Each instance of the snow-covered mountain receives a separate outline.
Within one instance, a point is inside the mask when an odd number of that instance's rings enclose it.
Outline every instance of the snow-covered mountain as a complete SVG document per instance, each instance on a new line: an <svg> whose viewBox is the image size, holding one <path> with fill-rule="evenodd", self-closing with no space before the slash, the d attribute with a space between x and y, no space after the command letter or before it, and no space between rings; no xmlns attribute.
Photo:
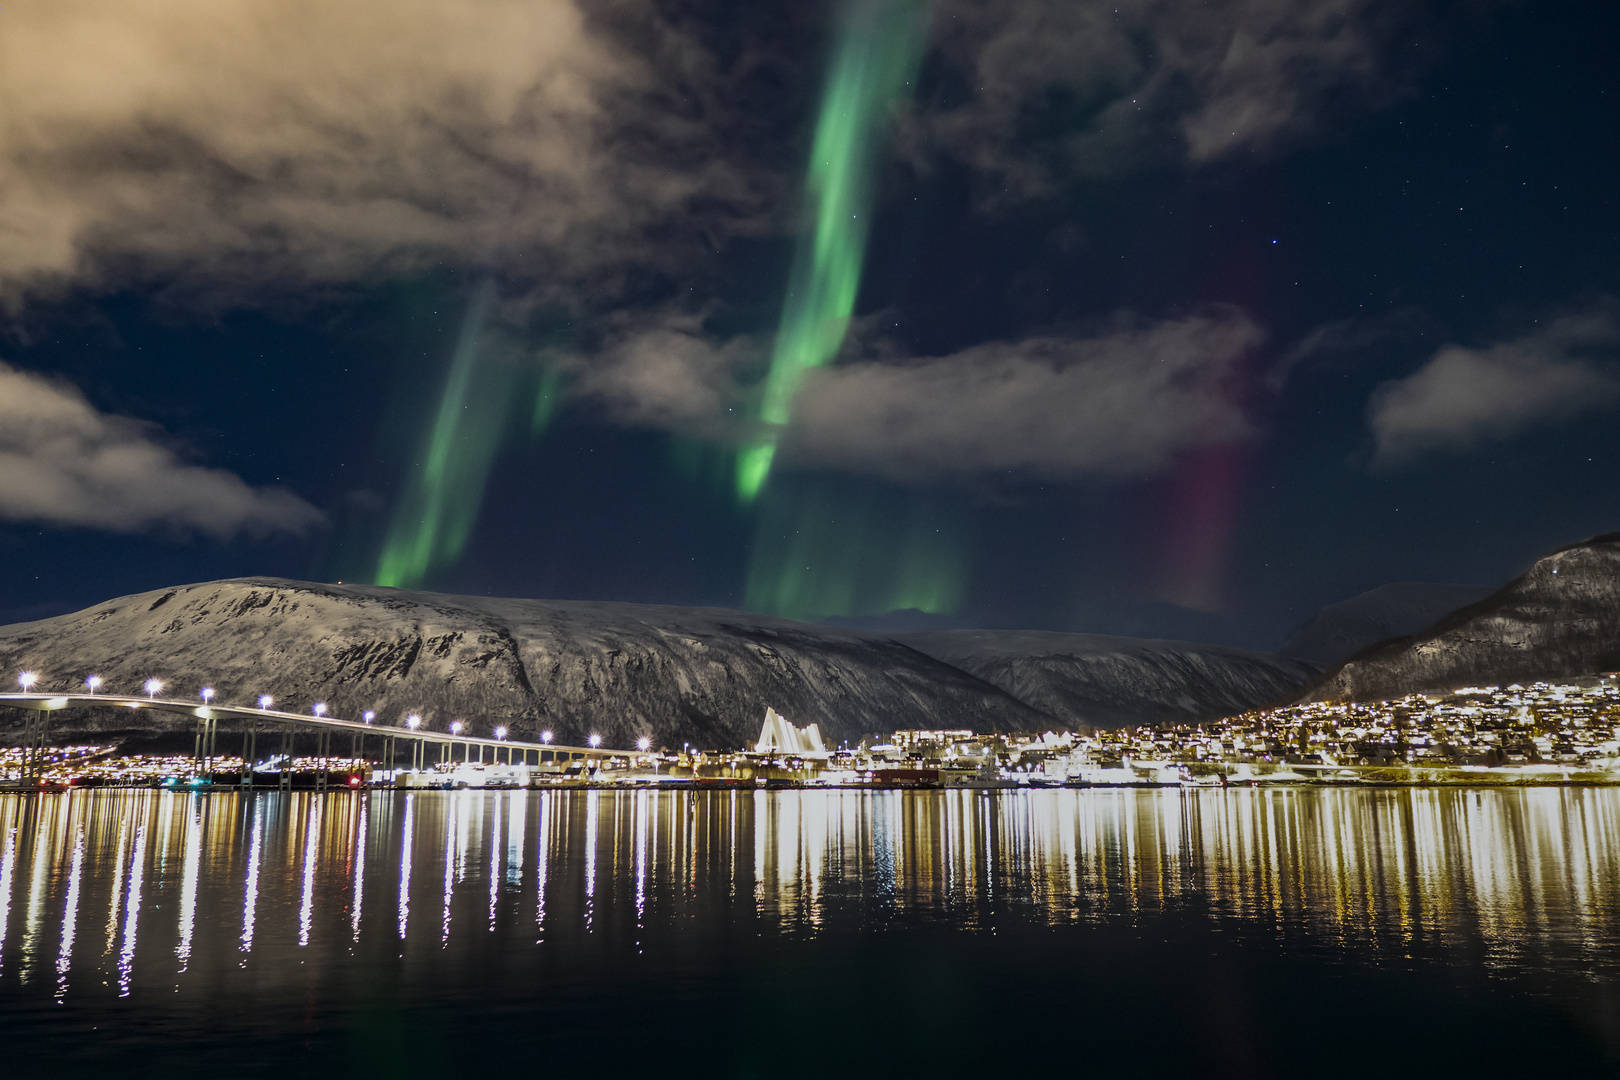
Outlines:
<svg viewBox="0 0 1620 1080"><path fill-rule="evenodd" d="M1108 727L1150 722L1192 721L1233 714L1287 696L1302 687L1321 670L1308 662L1220 646L1087 634L1028 631L947 630L895 634L900 641L997 686L1023 702L1066 722Z"/></svg>
<svg viewBox="0 0 1620 1080"><path fill-rule="evenodd" d="M1620 533L1611 533L1559 549L1537 561L1527 572L1480 601L1452 613L1418 634L1375 644L1341 663L1306 690L1302 701L1383 700L1414 692L1483 684L1497 685L1574 676L1620 669Z"/></svg>
<svg viewBox="0 0 1620 1080"><path fill-rule="evenodd" d="M1303 659L1326 668L1377 642L1423 631L1451 612L1486 598L1494 589L1484 586L1407 582L1387 584L1322 608L1279 652L1284 656Z"/></svg>
<svg viewBox="0 0 1620 1080"><path fill-rule="evenodd" d="M756 739L768 705L798 724L817 723L830 743L907 727L1031 730L1051 726L1052 719L984 681L888 638L727 610L453 596L373 587L325 585L269 578L248 578L192 585L123 597L74 614L0 628L0 671L36 670L45 689L77 689L88 674L100 674L108 690L135 693L149 676L164 680L175 697L213 685L221 702L249 704L265 692L281 707L300 710L324 700L333 715L355 718L368 708L390 723L413 711L441 730L454 717L482 732L504 723L520 738L552 728L560 741L579 741L595 731L611 746L629 746L643 734L666 746L739 747ZM128 727L133 714L102 709L56 720L100 731Z"/></svg>

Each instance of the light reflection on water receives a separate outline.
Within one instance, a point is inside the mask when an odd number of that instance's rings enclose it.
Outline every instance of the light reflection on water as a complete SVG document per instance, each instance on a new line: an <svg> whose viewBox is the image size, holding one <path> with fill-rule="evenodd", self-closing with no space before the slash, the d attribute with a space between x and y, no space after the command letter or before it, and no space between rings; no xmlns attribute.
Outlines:
<svg viewBox="0 0 1620 1080"><path fill-rule="evenodd" d="M1453 954L1503 977L1550 970L1615 983L1620 962L1620 790L1552 788L1511 791L1286 789L1221 791L855 792L503 792L196 795L108 791L0 799L0 993L49 982L55 996L108 996L218 984L224 968L273 973L319 952L329 966L415 956L426 940L451 963L476 963L466 946L485 938L516 954L595 939L644 954L723 925L781 937L874 932L910 921L975 933L1006 924L1134 924L1167 912L1275 933L1350 956ZM103 937L78 933L85 912L108 911Z"/></svg>

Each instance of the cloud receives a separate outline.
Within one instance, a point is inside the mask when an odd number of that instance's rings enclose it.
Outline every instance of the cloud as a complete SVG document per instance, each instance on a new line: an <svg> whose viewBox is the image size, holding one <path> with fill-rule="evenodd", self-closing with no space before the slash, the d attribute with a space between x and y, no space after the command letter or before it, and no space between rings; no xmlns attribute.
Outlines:
<svg viewBox="0 0 1620 1080"><path fill-rule="evenodd" d="M1412 18L1403 7L1380 0L1114 0L1106 4L1081 4L1066 0L947 0L938 7L934 25L940 50L963 87L947 105L925 104L905 132L914 154L942 151L990 175L995 200L1043 195L1065 176L1112 174L1152 161L1173 158L1202 164L1310 134L1332 108L1387 98L1396 84L1388 67L1389 42Z"/></svg>
<svg viewBox="0 0 1620 1080"><path fill-rule="evenodd" d="M1226 310L1088 337L1046 337L977 346L952 355L902 363L859 362L812 373L798 397L783 451L793 459L872 474L903 482L1013 474L1065 479L1143 475L1161 471L1183 448L1242 440L1253 433L1232 386L1240 362L1264 337L1259 328L1239 311Z"/></svg>
<svg viewBox="0 0 1620 1080"><path fill-rule="evenodd" d="M709 110L717 80L706 53L630 1L583 6L564 0L352 0L338 5L297 0L130 0L112 6L91 0L23 0L6 6L0 57L0 296L11 302L55 283L108 283L147 273L203 291L336 284L437 265L498 265L555 293L623 273L627 263L656 264L759 209L758 183L712 152ZM615 16L639 27L635 49L604 27ZM651 234L678 216L686 241Z"/></svg>
<svg viewBox="0 0 1620 1080"><path fill-rule="evenodd" d="M150 425L98 412L74 389L0 364L0 518L128 533L159 529L196 532L224 540L240 534L304 533L323 520L319 510L284 489L254 489L232 473L185 463L154 439Z"/></svg>
<svg viewBox="0 0 1620 1080"><path fill-rule="evenodd" d="M577 357L564 361L574 380L573 393L602 403L613 419L625 424L726 439L741 426L742 407L749 401L745 385L758 371L760 357L756 341L742 336L719 344L702 334L703 314L661 310L635 320L620 318L600 352L586 360Z"/></svg>
<svg viewBox="0 0 1620 1080"><path fill-rule="evenodd" d="M980 345L948 356L914 359L895 354L891 342L861 342L858 327L840 364L809 372L793 404L792 420L781 436L782 460L803 467L831 467L906 483L1030 474L1059 479L1145 475L1163 470L1183 448L1242 440L1254 433L1237 393L1241 362L1265 339L1262 330L1239 310L1221 307L1199 315L1142 325L1122 318L1103 334L1041 337ZM739 442L758 435L751 418L764 358L760 341L744 337L719 342L702 332L703 316L664 311L647 320L626 320L599 353L563 360L577 396L595 402L621 423L689 433L719 442Z"/></svg>
<svg viewBox="0 0 1620 1080"><path fill-rule="evenodd" d="M1368 421L1375 440L1375 464L1395 465L1430 451L1468 449L1483 441L1507 437L1529 428L1620 401L1620 376L1585 353L1613 351L1620 343L1620 323L1615 304L1605 304L1585 313L1557 319L1545 330L1481 349L1446 345L1411 376L1377 386L1369 402Z"/></svg>

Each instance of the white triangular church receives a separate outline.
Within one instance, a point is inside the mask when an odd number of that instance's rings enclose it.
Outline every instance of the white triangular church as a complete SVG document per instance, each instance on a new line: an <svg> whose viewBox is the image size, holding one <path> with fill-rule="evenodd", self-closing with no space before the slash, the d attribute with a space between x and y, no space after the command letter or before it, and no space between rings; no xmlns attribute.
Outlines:
<svg viewBox="0 0 1620 1080"><path fill-rule="evenodd" d="M827 751L817 725L813 723L801 728L795 726L771 707L767 707L762 733L755 747L757 753L782 753L802 755L826 755Z"/></svg>

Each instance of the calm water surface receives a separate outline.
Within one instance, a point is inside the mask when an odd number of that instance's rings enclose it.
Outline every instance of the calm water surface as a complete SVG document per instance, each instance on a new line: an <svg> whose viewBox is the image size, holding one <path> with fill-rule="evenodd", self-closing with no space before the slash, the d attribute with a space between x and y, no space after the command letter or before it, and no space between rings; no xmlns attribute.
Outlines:
<svg viewBox="0 0 1620 1080"><path fill-rule="evenodd" d="M939 792L468 792L200 795L138 791L0 797L0 1068L8 1075L141 1075L334 1069L357 1075L462 1076L515 1067L560 1076L642 1074L779 1077L822 1074L1348 1076L1376 1070L1397 1075L1620 1075L1620 789L1326 790Z"/></svg>

